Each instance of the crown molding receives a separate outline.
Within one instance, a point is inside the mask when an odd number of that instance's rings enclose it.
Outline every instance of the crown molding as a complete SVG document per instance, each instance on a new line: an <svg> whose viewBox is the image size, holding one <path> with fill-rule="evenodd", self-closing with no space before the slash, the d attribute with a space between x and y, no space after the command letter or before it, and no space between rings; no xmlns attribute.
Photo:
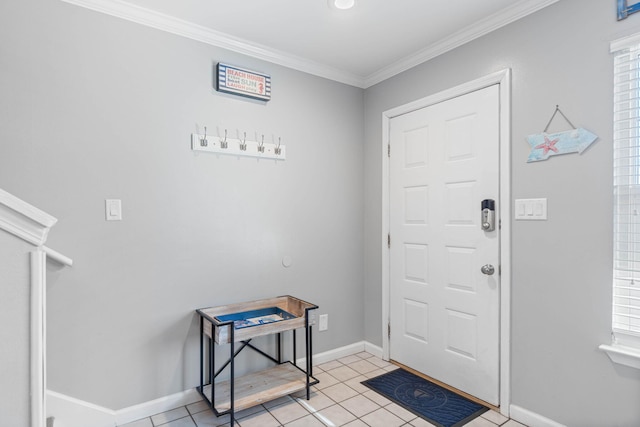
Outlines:
<svg viewBox="0 0 640 427"><path fill-rule="evenodd" d="M419 51L364 78L364 87L367 88L430 60L436 57L472 41L544 8L560 0L547 0L543 2L536 0L523 0L462 30L457 32L450 36Z"/></svg>
<svg viewBox="0 0 640 427"><path fill-rule="evenodd" d="M184 20L159 12L128 3L122 0L60 0L65 2L184 37L289 68L349 85L365 89L467 43L559 1L560 0L523 0L454 34L368 76L362 76L342 70L245 40Z"/></svg>
<svg viewBox="0 0 640 427"><path fill-rule="evenodd" d="M361 76L350 73L293 55L242 39L181 19L119 0L61 0L65 2L160 30L242 54L289 68L350 85L363 88L364 81Z"/></svg>
<svg viewBox="0 0 640 427"><path fill-rule="evenodd" d="M57 221L57 219L25 202L5 191L0 188L0 228L36 246L40 246L44 244L47 238L50 229Z"/></svg>

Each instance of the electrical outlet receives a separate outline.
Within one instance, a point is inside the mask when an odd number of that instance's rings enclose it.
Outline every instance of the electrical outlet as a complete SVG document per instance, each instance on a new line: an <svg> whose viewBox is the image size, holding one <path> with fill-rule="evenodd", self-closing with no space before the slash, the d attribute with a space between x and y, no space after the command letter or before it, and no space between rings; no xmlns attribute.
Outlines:
<svg viewBox="0 0 640 427"><path fill-rule="evenodd" d="M319 316L319 325L318 330L320 331L324 331L328 330L328 314L323 314Z"/></svg>

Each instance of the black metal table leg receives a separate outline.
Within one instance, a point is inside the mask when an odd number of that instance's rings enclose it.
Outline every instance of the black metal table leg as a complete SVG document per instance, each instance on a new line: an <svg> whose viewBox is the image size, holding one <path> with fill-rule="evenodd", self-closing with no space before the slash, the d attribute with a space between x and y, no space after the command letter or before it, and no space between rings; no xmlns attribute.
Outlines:
<svg viewBox="0 0 640 427"><path fill-rule="evenodd" d="M276 344L277 360L280 365L282 362L281 340L281 334L279 331L276 335Z"/></svg>
<svg viewBox="0 0 640 427"><path fill-rule="evenodd" d="M234 364L235 354L234 355L235 348L234 325L233 323L229 325L230 335L230 356L231 360L230 367L230 426L234 427L234 417L235 413L234 408L234 393L235 371L235 362Z"/></svg>
<svg viewBox="0 0 640 427"><path fill-rule="evenodd" d="M313 360L312 341L312 328L313 327L309 326L309 344L308 351L309 369L308 371L310 376L313 376L313 363L312 358Z"/></svg>
<svg viewBox="0 0 640 427"><path fill-rule="evenodd" d="M215 364L215 351L214 342L213 338L209 338L209 383L211 387L211 396L210 403L211 407L215 406L214 401L215 403L215 379L213 375L214 368ZM212 336L213 334L213 324L212 326Z"/></svg>
<svg viewBox="0 0 640 427"><path fill-rule="evenodd" d="M204 336L204 319L201 315L200 318L200 373L200 387L199 389L200 393L203 393L204 387L204 346L203 342Z"/></svg>
<svg viewBox="0 0 640 427"><path fill-rule="evenodd" d="M308 315L308 311L305 315L305 341L306 363L306 396L308 401L310 398L310 364L311 360L309 352L310 344L310 331L311 327L309 324Z"/></svg>
<svg viewBox="0 0 640 427"><path fill-rule="evenodd" d="M209 338L209 355L210 353L209 362L209 384L213 385L214 381L213 370L214 372L215 348L213 339Z"/></svg>
<svg viewBox="0 0 640 427"><path fill-rule="evenodd" d="M296 367L297 366L296 347L296 330L294 329L292 330L293 336L293 363Z"/></svg>

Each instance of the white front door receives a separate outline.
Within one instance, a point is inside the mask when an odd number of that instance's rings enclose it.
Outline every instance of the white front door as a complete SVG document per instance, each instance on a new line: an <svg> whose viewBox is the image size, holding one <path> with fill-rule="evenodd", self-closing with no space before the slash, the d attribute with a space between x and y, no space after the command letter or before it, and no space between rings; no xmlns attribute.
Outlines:
<svg viewBox="0 0 640 427"><path fill-rule="evenodd" d="M499 324L500 302L499 249L499 85L488 87L390 119L390 207L389 218L390 240L390 358L494 405L499 405ZM495 200L495 231L483 230L481 222L481 202L486 199ZM496 271L492 274L480 272L484 265L491 265Z"/></svg>

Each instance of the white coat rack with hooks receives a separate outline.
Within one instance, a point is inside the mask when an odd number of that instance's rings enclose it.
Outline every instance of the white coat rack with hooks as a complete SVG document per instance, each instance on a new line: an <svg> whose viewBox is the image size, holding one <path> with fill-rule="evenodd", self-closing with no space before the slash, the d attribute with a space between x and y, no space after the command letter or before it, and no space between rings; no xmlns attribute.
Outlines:
<svg viewBox="0 0 640 427"><path fill-rule="evenodd" d="M282 142L281 137L273 137L268 141L264 134L260 135L256 135L256 140L252 140L248 139L246 132L238 132L236 138L229 137L229 132L225 129L220 136L208 135L206 126L203 134L193 133L191 137L192 150L197 151L238 156L245 156L259 158L282 160L286 160L286 147Z"/></svg>

